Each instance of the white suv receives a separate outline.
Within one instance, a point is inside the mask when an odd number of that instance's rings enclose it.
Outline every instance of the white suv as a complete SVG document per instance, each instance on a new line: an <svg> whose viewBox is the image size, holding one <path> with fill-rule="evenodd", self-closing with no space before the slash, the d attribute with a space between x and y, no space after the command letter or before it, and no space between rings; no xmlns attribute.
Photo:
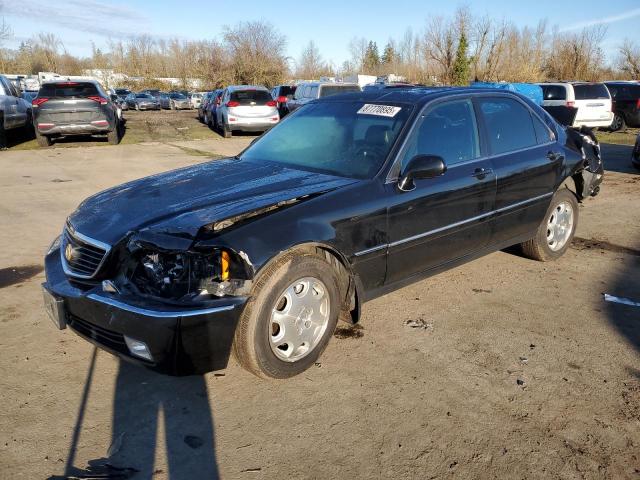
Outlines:
<svg viewBox="0 0 640 480"><path fill-rule="evenodd" d="M571 82L573 83L539 83L543 91L543 106L563 106L576 108L577 112L572 126L577 127L585 126L590 128L599 127L609 127L613 121L612 102L609 91L603 83Z"/></svg>

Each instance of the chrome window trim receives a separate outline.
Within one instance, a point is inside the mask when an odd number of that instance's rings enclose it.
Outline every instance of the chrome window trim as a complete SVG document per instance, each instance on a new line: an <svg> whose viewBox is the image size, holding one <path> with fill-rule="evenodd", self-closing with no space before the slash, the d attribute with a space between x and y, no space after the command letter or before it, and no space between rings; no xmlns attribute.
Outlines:
<svg viewBox="0 0 640 480"><path fill-rule="evenodd" d="M82 279L92 279L100 271L108 256L112 247L108 244L91 238L76 231L71 224L67 221L63 229L62 233L60 253L63 270L67 276ZM65 248L63 248L66 233L90 245L104 250L105 252L101 260L92 275L85 275L74 273L68 266L64 253Z"/></svg>
<svg viewBox="0 0 640 480"><path fill-rule="evenodd" d="M155 318L167 318L188 317L214 313L232 310L236 307L233 304L194 310L164 311L151 310L131 305L121 301L93 293L87 295L87 298L128 312Z"/></svg>
<svg viewBox="0 0 640 480"><path fill-rule="evenodd" d="M550 192L522 201L476 216L425 232L419 234L389 243L383 244L354 253L354 257L359 257L376 251L381 249L393 247L422 238L459 226L489 217L496 214L503 213L509 210L550 197L555 193L553 192Z"/></svg>

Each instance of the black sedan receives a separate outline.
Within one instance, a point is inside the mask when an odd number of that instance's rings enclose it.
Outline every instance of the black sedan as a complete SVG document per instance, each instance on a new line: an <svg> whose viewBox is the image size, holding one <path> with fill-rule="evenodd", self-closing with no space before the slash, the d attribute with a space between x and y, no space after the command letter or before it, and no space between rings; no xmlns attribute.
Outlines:
<svg viewBox="0 0 640 480"><path fill-rule="evenodd" d="M603 171L590 171L576 132L571 135L540 108L519 95L506 91L470 89L417 89L348 94L321 99L305 105L234 158L213 161L127 183L89 197L68 218L60 238L53 243L46 257L45 305L59 329L67 326L88 340L113 353L166 373L183 374L225 367L232 348L242 366L261 377L291 377L313 365L333 334L338 318L357 323L364 302L425 277L517 243L528 257L544 261L557 259L568 249L578 221L578 201L596 192Z"/></svg>

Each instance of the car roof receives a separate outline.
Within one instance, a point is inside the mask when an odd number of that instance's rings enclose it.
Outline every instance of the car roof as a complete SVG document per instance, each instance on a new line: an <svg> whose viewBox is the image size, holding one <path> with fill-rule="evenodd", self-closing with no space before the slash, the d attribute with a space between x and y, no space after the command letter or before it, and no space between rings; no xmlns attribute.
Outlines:
<svg viewBox="0 0 640 480"><path fill-rule="evenodd" d="M454 87L417 87L415 88L368 90L370 91L344 93L321 98L314 102L337 102L347 100L369 102L380 102L401 103L421 106L430 101L436 99L454 95L467 94L477 95L482 93L507 95L522 98L519 94L502 89L484 88Z"/></svg>
<svg viewBox="0 0 640 480"><path fill-rule="evenodd" d="M234 86L229 86L228 85L227 90L231 91L244 90L262 90L267 91L269 90L265 87L260 85L232 85Z"/></svg>

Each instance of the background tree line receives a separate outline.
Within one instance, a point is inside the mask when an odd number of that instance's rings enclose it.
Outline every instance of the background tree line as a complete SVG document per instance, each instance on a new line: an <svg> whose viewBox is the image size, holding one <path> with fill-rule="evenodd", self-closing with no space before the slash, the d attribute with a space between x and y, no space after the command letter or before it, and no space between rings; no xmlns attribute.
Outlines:
<svg viewBox="0 0 640 480"><path fill-rule="evenodd" d="M158 77L178 78L184 86L188 78L200 78L206 88L239 83L274 85L292 79L316 79L322 76L342 76L359 73L374 75L398 74L416 83L465 85L471 80L529 82L549 80L581 80L594 81L606 78L640 79L640 46L628 39L618 46L617 57L608 63L602 49L607 29L602 26L586 28L576 32L563 32L543 21L534 26L517 27L513 23L484 16L475 16L466 8L459 8L454 15L447 17L431 17L420 31L407 30L400 38L392 38L380 49L376 43L363 37L354 37L349 44L350 59L338 66L325 59L314 41L310 41L295 60L286 56L286 37L272 25L263 21L243 22L224 28L220 39L195 41L156 38L146 35L139 35L123 41L109 41L106 50L93 46L91 57L79 58L69 54L58 37L50 33L40 33L11 51L2 44L13 35L9 24L0 23L0 72L34 74L40 71L50 71L65 75L80 75L86 69L109 69L144 79L142 84L153 85Z"/></svg>

